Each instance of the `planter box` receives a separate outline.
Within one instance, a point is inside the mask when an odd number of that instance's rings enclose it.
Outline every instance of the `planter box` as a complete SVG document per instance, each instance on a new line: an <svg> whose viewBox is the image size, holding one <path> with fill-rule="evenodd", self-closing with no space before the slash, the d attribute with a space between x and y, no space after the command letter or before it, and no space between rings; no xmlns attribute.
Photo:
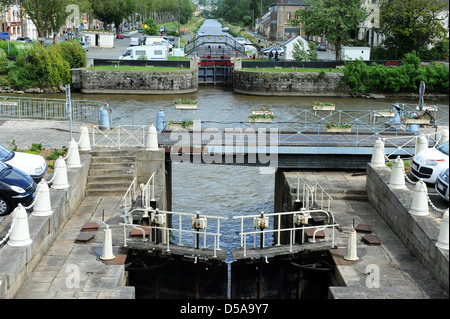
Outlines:
<svg viewBox="0 0 450 319"><path fill-rule="evenodd" d="M178 123L173 123L171 124L170 124L168 128L171 130L193 130L193 124L187 125L189 126L182 127L182 125Z"/></svg>
<svg viewBox="0 0 450 319"><path fill-rule="evenodd" d="M376 111L375 113L375 117L387 117L389 118L394 117L395 113L394 112L386 111Z"/></svg>
<svg viewBox="0 0 450 319"><path fill-rule="evenodd" d="M197 104L175 104L177 110L178 109L197 109Z"/></svg>
<svg viewBox="0 0 450 319"><path fill-rule="evenodd" d="M273 119L271 118L249 118L249 122L252 123L272 123L273 121Z"/></svg>
<svg viewBox="0 0 450 319"><path fill-rule="evenodd" d="M318 110L327 111L331 111L335 110L335 106L330 105L328 106L313 106L313 110L317 111Z"/></svg>
<svg viewBox="0 0 450 319"><path fill-rule="evenodd" d="M425 125L423 124L428 124L430 123L430 119L416 119L406 118L404 121L405 124L417 124L421 125L419 124Z"/></svg>
<svg viewBox="0 0 450 319"><path fill-rule="evenodd" d="M252 110L252 115L272 115L274 114L273 111L268 111L256 110Z"/></svg>
<svg viewBox="0 0 450 319"><path fill-rule="evenodd" d="M332 128L327 128L327 132L334 133L340 132L344 133L347 132L351 132L351 127L346 128L334 127L330 127Z"/></svg>
<svg viewBox="0 0 450 319"><path fill-rule="evenodd" d="M437 111L437 107L435 106L423 106L422 109L423 111L427 110L436 112ZM416 106L416 110L419 110L419 108L420 107Z"/></svg>

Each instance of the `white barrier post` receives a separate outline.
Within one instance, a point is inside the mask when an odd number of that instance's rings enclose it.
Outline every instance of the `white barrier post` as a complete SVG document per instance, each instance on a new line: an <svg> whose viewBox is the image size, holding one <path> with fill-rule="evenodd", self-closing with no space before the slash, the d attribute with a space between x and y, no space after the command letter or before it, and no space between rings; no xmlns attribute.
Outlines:
<svg viewBox="0 0 450 319"><path fill-rule="evenodd" d="M15 247L21 247L29 245L33 242L30 237L28 221L28 216L26 211L24 207L19 203L17 207L14 209L13 214L14 224L8 243L8 245Z"/></svg>
<svg viewBox="0 0 450 319"><path fill-rule="evenodd" d="M41 216L39 217L49 216L53 214L53 212L51 209L50 195L49 188L47 182L41 180L38 185L36 202L35 203L33 207L33 210L32 215L35 216Z"/></svg>
<svg viewBox="0 0 450 319"><path fill-rule="evenodd" d="M156 129L153 124L149 127L149 128L146 140L146 150L152 150L152 151L160 149L158 147L158 140L157 133Z"/></svg>
<svg viewBox="0 0 450 319"><path fill-rule="evenodd" d="M371 165L374 167L381 167L385 166L385 160L384 145L383 140L379 139L375 142L374 146L371 161Z"/></svg>
<svg viewBox="0 0 450 319"><path fill-rule="evenodd" d="M449 210L447 209L444 214L443 216L439 234L438 240L436 244L437 247L448 250L449 248Z"/></svg>
<svg viewBox="0 0 450 319"><path fill-rule="evenodd" d="M81 135L80 140L78 146L80 151L91 151L90 141L89 136L88 128L86 126L82 126L81 129Z"/></svg>
<svg viewBox="0 0 450 319"><path fill-rule="evenodd" d="M415 155L416 155L423 150L428 149L428 140L425 136L421 135L416 139L415 148Z"/></svg>
<svg viewBox="0 0 450 319"><path fill-rule="evenodd" d="M55 174L53 182L51 188L56 189L65 189L69 188L67 173L66 164L65 165L65 161L61 156L55 161L54 170L54 174Z"/></svg>
<svg viewBox="0 0 450 319"><path fill-rule="evenodd" d="M410 212L410 214L418 216L425 216L429 215L428 203L427 194L427 188L425 184L422 179L419 179L415 186L412 201Z"/></svg>
<svg viewBox="0 0 450 319"><path fill-rule="evenodd" d="M395 161L392 167L392 169L390 181L389 186L392 189L403 189L407 188L405 183L405 179L403 162L400 157L401 156L398 156Z"/></svg>
<svg viewBox="0 0 450 319"><path fill-rule="evenodd" d="M360 260L359 259L359 257L357 255L356 234L356 229L355 231L352 227L349 231L348 238L348 242L346 254L344 257L345 260L354 261Z"/></svg>
<svg viewBox="0 0 450 319"><path fill-rule="evenodd" d="M78 144L73 138L69 143L69 147L67 160L67 164L66 164L68 168L78 168L82 166L80 161L80 157L79 153Z"/></svg>
<svg viewBox="0 0 450 319"><path fill-rule="evenodd" d="M104 239L103 252L101 257L99 257L103 260L111 260L115 258L115 257L113 254L112 243L112 239L111 230L109 227L109 225L106 225L106 227L104 231Z"/></svg>

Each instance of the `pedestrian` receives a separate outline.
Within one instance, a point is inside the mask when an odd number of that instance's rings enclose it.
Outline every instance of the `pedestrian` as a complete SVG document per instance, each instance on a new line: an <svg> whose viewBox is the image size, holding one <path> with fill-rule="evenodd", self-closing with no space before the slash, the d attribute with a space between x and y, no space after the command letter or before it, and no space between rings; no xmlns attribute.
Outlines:
<svg viewBox="0 0 450 319"><path fill-rule="evenodd" d="M278 61L278 51L275 51L275 61Z"/></svg>
<svg viewBox="0 0 450 319"><path fill-rule="evenodd" d="M273 53L271 50L269 53L269 61L272 61L273 59Z"/></svg>

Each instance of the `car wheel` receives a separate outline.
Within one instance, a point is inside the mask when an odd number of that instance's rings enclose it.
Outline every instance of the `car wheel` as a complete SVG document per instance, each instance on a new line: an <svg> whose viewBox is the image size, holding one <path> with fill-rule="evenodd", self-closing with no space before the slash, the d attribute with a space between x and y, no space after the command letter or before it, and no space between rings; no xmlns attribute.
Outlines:
<svg viewBox="0 0 450 319"><path fill-rule="evenodd" d="M8 215L10 213L11 209L11 208L8 202L2 197L0 197L0 216Z"/></svg>

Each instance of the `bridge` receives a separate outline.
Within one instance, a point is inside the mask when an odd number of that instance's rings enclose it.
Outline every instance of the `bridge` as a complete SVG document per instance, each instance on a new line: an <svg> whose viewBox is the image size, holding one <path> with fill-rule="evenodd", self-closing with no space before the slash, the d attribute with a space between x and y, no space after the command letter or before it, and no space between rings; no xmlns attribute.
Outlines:
<svg viewBox="0 0 450 319"><path fill-rule="evenodd" d="M167 110L167 117L158 112L157 118L158 138L159 146L166 149L167 157L174 161L205 163L235 164L265 166L273 166L283 168L323 168L364 169L366 164L370 159L375 142L379 139L385 140L385 149L387 158L413 156L415 151L415 142L419 133L429 135L429 146L435 145L441 138L443 133L437 129L448 120L448 111L440 110L433 123L416 128L403 119L416 112L405 107L397 113L393 111L387 115L379 111L345 110L320 112L312 110L302 110L297 113L277 116L273 116L273 112L261 119L266 121L261 123L243 110L230 110L227 119L217 119L214 115L204 110L187 111ZM148 130L148 125L137 125L118 125L111 130L102 130L95 126L92 128L93 144L100 147L111 145L118 148L125 147L145 147ZM173 127L177 123L185 126L180 128ZM345 130L341 132L338 126L345 126ZM187 116L198 120L186 120ZM335 127L327 128L332 122Z"/></svg>

